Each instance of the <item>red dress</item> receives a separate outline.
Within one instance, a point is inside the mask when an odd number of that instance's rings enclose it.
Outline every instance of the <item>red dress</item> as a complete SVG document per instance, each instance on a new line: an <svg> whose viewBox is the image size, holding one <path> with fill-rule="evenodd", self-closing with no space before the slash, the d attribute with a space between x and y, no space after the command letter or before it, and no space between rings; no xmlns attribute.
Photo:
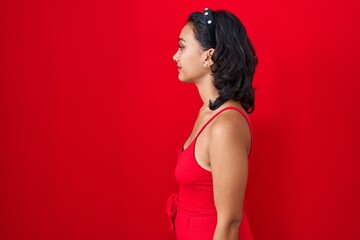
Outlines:
<svg viewBox="0 0 360 240"><path fill-rule="evenodd" d="M167 205L167 212L170 224L170 229L175 232L177 240L213 240L213 236L216 228L217 216L213 194L213 189L212 176L211 172L201 167L196 160L194 154L195 144L198 137L206 126L218 115L222 112L229 109L233 109L241 113L246 119L249 125L252 137L252 129L249 120L240 108L230 107L225 107L217 113L203 126L189 146L184 150L181 145L178 154L178 159L175 171L175 177L179 184L179 192L171 194L168 198ZM253 236L245 211L245 204L246 200L244 200L242 221L239 228L239 240L253 240ZM248 161L251 157L251 148L250 150ZM253 145L251 136L251 146Z"/></svg>

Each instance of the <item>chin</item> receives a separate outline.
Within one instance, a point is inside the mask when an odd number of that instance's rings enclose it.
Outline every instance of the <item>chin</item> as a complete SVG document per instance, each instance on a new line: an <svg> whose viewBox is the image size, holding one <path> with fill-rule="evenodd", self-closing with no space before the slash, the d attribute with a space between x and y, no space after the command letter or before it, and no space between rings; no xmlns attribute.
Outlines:
<svg viewBox="0 0 360 240"><path fill-rule="evenodd" d="M194 80L193 79L185 78L179 75L179 76L178 78L180 82L189 83L194 83Z"/></svg>
<svg viewBox="0 0 360 240"><path fill-rule="evenodd" d="M195 83L193 81L183 80L179 78L179 81L185 83Z"/></svg>

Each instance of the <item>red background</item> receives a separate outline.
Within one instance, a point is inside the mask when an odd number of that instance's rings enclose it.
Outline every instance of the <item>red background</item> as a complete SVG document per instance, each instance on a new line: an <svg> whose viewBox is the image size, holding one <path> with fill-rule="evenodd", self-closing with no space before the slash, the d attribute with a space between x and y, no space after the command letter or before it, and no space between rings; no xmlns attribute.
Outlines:
<svg viewBox="0 0 360 240"><path fill-rule="evenodd" d="M51 1L3 1L0 9L0 239L172 239L165 210L167 196L178 189L174 176L177 149L191 130L201 102L195 87L178 81L176 63L171 60L178 46L177 38L190 12L201 11L205 7L230 10L242 20L257 51L259 63L254 82L256 89L256 110L251 116L254 130L254 157L250 167L247 195L248 216L256 240L311 240L360 239L360 151L358 146L360 113L359 108L360 5L358 0L304 1L196 1L192 0L156 1Z"/></svg>

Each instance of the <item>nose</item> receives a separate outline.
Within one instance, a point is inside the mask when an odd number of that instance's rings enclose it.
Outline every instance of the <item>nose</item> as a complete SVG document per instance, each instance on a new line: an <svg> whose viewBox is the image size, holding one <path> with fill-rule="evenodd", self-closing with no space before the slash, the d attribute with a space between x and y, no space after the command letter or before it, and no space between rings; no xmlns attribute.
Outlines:
<svg viewBox="0 0 360 240"><path fill-rule="evenodd" d="M173 60L176 62L178 62L178 50L173 56Z"/></svg>

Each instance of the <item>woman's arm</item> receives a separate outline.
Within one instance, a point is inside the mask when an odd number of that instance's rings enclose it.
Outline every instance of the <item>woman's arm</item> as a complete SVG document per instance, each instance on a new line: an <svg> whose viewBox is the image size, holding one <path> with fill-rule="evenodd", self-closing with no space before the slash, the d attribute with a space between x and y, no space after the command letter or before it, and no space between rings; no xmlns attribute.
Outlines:
<svg viewBox="0 0 360 240"><path fill-rule="evenodd" d="M213 240L237 240L239 228L242 219L243 209L243 204L248 174L248 154L251 142L251 135L249 127L245 118L237 112L236 115L230 114L219 117L215 124L211 128L209 144L209 157L211 166L213 181L214 199L217 212L217 224L214 235Z"/></svg>

